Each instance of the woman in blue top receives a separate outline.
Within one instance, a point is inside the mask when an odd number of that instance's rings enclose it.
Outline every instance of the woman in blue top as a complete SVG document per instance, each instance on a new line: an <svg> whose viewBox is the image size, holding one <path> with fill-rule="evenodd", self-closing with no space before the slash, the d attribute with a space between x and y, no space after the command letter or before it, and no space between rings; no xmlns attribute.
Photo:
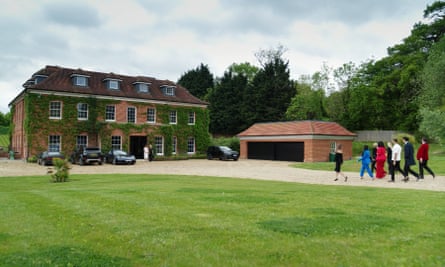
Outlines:
<svg viewBox="0 0 445 267"><path fill-rule="evenodd" d="M371 159L369 149L367 145L365 145L363 150L362 155L360 159L362 163L361 169L360 172L360 178L363 179L364 171L366 170L368 174L371 178L372 180L374 179L373 174L369 166L370 162L371 164Z"/></svg>

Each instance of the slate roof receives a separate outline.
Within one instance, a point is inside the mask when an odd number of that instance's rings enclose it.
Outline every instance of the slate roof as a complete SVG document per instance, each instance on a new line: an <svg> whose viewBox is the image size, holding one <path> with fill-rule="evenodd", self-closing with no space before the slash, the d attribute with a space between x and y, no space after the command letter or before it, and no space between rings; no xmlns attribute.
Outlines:
<svg viewBox="0 0 445 267"><path fill-rule="evenodd" d="M244 131L238 134L238 137L270 136L278 136L301 135L319 135L342 136L355 136L357 135L349 131L337 123L333 122L317 121L288 121L286 122L277 122L261 123L257 123L253 125Z"/></svg>
<svg viewBox="0 0 445 267"><path fill-rule="evenodd" d="M159 80L151 77L141 76L129 76L112 73L106 73L77 69L73 69L56 66L46 66L46 67L34 73L30 79L23 85L25 89L22 93L29 89L35 89L39 90L61 92L99 96L105 96L131 98L137 101L138 99L185 103L203 105L208 105L208 103L199 99L191 94L187 89L168 80ZM73 85L72 79L72 75L80 75L88 77L88 87L77 86ZM137 92L134 87L134 83L150 83L150 93ZM120 81L120 90L111 90L107 88L105 81L108 79L115 79ZM164 95L161 89L162 86L175 86L175 96ZM44 80L36 84L34 82L35 77L42 77L47 76Z"/></svg>

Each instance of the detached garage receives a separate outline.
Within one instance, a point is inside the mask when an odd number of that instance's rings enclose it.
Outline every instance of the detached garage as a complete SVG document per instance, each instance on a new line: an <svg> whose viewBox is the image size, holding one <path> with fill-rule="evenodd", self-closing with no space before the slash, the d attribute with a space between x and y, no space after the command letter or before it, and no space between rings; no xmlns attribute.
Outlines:
<svg viewBox="0 0 445 267"><path fill-rule="evenodd" d="M287 122L257 123L246 130L238 134L240 141L240 158L304 162L317 162L328 161L332 159L332 155L335 151L337 145L341 143L343 147L344 159L348 159L352 158L352 142L356 135L335 122L313 121L291 121Z"/></svg>

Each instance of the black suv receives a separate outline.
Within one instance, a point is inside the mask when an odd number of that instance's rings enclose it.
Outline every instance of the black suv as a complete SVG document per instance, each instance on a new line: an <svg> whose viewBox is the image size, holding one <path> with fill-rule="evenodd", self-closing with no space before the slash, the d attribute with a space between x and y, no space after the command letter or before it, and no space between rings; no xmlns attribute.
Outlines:
<svg viewBox="0 0 445 267"><path fill-rule="evenodd" d="M221 160L234 159L232 160L237 161L239 157L239 153L237 151L233 151L233 150L226 146L209 146L207 150L207 159L212 160L210 159L217 158Z"/></svg>
<svg viewBox="0 0 445 267"><path fill-rule="evenodd" d="M75 164L76 163L80 165L95 163L97 162L101 166L103 161L103 156L100 148L96 147L79 147L71 154L70 159L71 163Z"/></svg>

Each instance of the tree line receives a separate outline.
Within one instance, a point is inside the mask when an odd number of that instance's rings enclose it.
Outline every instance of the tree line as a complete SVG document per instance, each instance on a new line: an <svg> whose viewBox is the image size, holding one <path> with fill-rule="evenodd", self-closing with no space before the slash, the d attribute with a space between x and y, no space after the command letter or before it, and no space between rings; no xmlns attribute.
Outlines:
<svg viewBox="0 0 445 267"><path fill-rule="evenodd" d="M337 68L332 68L325 64L314 74L301 76L296 80L290 79L289 62L283 56L286 50L283 46L267 50L261 50L255 54L260 67L247 63L234 63L226 69L222 77L214 77L207 65L201 63L197 68L185 72L179 79L177 83L185 87L194 95L209 102L210 132L216 135L235 135L254 123L259 122L294 120L318 120L335 121L352 131L363 130L398 130L420 135L425 135L439 141L445 137L445 54L445 1L437 1L427 6L423 14L426 21L415 23L409 36L400 43L388 48L386 56L378 60L368 59L359 64L348 62Z"/></svg>

